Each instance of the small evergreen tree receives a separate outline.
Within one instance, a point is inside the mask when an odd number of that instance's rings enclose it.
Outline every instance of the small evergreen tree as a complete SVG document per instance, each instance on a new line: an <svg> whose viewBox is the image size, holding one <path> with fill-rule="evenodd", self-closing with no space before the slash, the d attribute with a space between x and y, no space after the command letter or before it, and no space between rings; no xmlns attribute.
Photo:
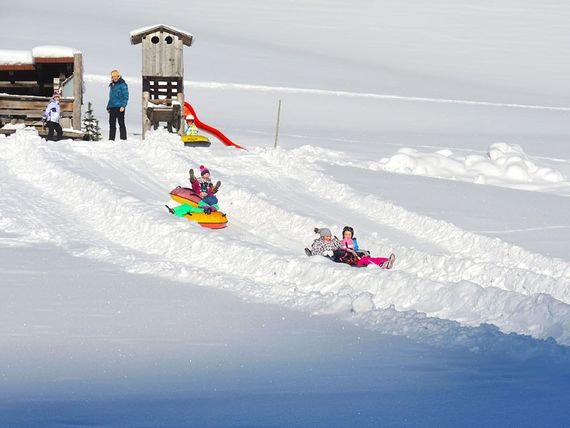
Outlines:
<svg viewBox="0 0 570 428"><path fill-rule="evenodd" d="M84 115L82 123L82 129L84 133L83 139L86 141L97 141L101 140L101 135L99 123L98 119L94 116L93 112L92 103L88 102L87 110Z"/></svg>

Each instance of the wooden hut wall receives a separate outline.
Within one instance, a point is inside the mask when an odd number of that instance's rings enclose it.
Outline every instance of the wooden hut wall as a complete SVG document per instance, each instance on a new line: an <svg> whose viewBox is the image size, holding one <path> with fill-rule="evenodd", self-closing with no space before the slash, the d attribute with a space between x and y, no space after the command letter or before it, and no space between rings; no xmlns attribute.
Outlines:
<svg viewBox="0 0 570 428"><path fill-rule="evenodd" d="M169 77L175 76L182 77L184 73L183 64L183 41L175 35L161 31L159 31L146 35L143 39L143 69L142 76ZM172 43L166 42L169 37Z"/></svg>

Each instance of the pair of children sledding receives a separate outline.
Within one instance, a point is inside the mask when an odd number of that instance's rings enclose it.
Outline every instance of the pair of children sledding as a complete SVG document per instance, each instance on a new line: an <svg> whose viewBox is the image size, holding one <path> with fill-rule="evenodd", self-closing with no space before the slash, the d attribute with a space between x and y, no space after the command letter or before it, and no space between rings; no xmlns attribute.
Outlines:
<svg viewBox="0 0 570 428"><path fill-rule="evenodd" d="M354 236L354 232L353 228L349 226L345 226L342 231L344 239L340 240L335 236L333 236L329 228L315 228L314 231L320 235L312 244L311 249L305 247L305 251L308 256L317 255L322 255L338 263L345 263L354 266L364 267L370 264L375 264L385 269L391 269L395 261L395 256L392 252L388 258L380 257L371 257L369 252L364 250L359 249L357 240Z"/></svg>

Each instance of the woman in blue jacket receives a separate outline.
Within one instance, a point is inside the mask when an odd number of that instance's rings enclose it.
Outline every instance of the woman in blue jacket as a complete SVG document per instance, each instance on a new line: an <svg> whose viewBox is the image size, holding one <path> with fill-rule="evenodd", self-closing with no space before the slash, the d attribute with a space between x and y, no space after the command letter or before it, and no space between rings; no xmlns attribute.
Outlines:
<svg viewBox="0 0 570 428"><path fill-rule="evenodd" d="M116 123L118 120L121 140L127 140L127 133L125 123L125 110L129 100L128 86L117 70L113 70L111 73L111 77L112 81L109 85L109 100L107 106L107 110L109 113L109 140L114 140L116 133Z"/></svg>

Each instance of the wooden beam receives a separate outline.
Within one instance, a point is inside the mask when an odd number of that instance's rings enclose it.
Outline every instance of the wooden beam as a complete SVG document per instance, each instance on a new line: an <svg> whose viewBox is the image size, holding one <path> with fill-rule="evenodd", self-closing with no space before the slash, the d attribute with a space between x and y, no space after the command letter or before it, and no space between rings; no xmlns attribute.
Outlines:
<svg viewBox="0 0 570 428"><path fill-rule="evenodd" d="M81 107L83 103L83 73L82 54L77 53L74 55L73 86L74 101L73 104L73 114L72 125L73 129L77 130L81 130Z"/></svg>
<svg viewBox="0 0 570 428"><path fill-rule="evenodd" d="M73 64L74 62L74 57L34 57L34 62L37 63L41 64L62 63L69 63Z"/></svg>
<svg viewBox="0 0 570 428"><path fill-rule="evenodd" d="M38 109L31 109L33 110L28 109L24 110L25 109L0 109L0 117L16 117L41 118L46 108L40 110ZM61 114L62 117L66 117L73 118L73 112L69 111L62 111Z"/></svg>
<svg viewBox="0 0 570 428"><path fill-rule="evenodd" d="M0 98L0 109L11 109L34 110L43 110L46 108L49 101L28 101L6 100ZM73 101L60 101L61 112L67 111L72 112L74 107Z"/></svg>
<svg viewBox="0 0 570 428"><path fill-rule="evenodd" d="M22 71L20 70L29 71L34 71L35 69L35 65L33 64L0 64L0 71Z"/></svg>
<svg viewBox="0 0 570 428"><path fill-rule="evenodd" d="M39 86L36 81L16 81L13 83L9 81L0 81L0 88L35 88L39 87Z"/></svg>
<svg viewBox="0 0 570 428"><path fill-rule="evenodd" d="M149 92L147 91L143 91L142 100L142 136L143 140L144 140L146 132L150 130L151 124L150 120L147 114L148 103L149 99Z"/></svg>
<svg viewBox="0 0 570 428"><path fill-rule="evenodd" d="M14 94L0 94L0 100L6 100L10 101L14 100L19 101L37 101L48 102L51 97L43 96L32 95ZM73 99L62 97L60 101L62 102L72 102ZM49 86L48 84L44 86Z"/></svg>

